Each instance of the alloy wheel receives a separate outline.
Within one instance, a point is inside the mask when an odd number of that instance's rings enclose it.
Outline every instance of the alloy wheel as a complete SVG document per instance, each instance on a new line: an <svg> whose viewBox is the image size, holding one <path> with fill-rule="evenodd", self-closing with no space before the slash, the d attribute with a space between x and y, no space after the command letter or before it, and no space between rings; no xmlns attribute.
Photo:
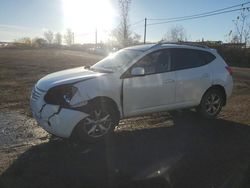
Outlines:
<svg viewBox="0 0 250 188"><path fill-rule="evenodd" d="M208 96L205 102L205 108L206 112L210 115L214 115L220 110L221 104L221 100L220 96L214 93L212 93L212 94Z"/></svg>
<svg viewBox="0 0 250 188"><path fill-rule="evenodd" d="M100 137L104 135L108 132L112 125L111 117L110 114L106 113L101 110L94 110L93 114L84 119L84 124L83 128L86 133L87 134L91 137L95 137L94 138Z"/></svg>

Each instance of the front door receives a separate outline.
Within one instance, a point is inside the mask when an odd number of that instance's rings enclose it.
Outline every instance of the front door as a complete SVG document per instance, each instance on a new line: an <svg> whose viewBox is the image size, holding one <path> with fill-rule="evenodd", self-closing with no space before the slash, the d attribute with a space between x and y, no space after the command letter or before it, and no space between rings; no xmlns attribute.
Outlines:
<svg viewBox="0 0 250 188"><path fill-rule="evenodd" d="M130 70L134 67L143 67L145 70L145 74L142 76L127 76L123 81L123 107L125 117L130 116L164 110L169 105L175 103L175 72L170 72L170 54L168 50L161 50L149 54L145 56L129 69Z"/></svg>

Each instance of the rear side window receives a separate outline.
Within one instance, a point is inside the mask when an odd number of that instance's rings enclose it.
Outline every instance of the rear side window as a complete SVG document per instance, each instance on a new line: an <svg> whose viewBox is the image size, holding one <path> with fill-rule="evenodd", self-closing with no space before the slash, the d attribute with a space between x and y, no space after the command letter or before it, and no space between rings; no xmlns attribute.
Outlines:
<svg viewBox="0 0 250 188"><path fill-rule="evenodd" d="M200 51L200 52L204 58L206 63L207 64L211 62L216 58L212 53L204 51Z"/></svg>
<svg viewBox="0 0 250 188"><path fill-rule="evenodd" d="M208 52L200 50L187 49L183 49L179 48L177 49L171 49L171 65L172 65L171 69L174 70L179 70L198 67L205 65L209 63L215 59L215 56Z"/></svg>

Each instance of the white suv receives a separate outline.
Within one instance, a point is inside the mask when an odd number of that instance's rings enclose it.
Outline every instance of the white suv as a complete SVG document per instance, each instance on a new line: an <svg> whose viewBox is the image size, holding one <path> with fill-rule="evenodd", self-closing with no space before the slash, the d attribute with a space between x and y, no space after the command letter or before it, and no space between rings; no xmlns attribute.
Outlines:
<svg viewBox="0 0 250 188"><path fill-rule="evenodd" d="M233 84L231 70L218 53L213 49L203 46L199 46L188 44L160 44L141 45L123 49L107 57L90 67L81 67L62 71L50 74L39 80L33 89L30 102L32 112L39 125L52 134L62 137L69 137L73 135L91 141L98 140L105 137L113 131L114 127L118 125L120 119L156 112L195 107L197 111L207 118L212 118L216 117L232 92Z"/></svg>

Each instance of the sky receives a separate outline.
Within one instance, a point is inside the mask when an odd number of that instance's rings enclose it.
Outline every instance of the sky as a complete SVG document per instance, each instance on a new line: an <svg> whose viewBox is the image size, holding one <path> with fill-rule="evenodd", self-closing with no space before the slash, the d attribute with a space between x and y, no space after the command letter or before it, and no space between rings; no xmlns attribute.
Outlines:
<svg viewBox="0 0 250 188"><path fill-rule="evenodd" d="M115 28L119 21L119 15L118 0L0 0L0 41L12 41L24 37L43 37L43 33L48 30L64 33L67 28L71 28L75 35L75 43L95 43L95 33L96 27L98 34L98 42L108 40L111 30ZM143 40L144 26L144 22L133 25L136 22L142 20L147 17L149 19L168 18L184 16L206 12L246 2L248 0L131 0L131 5L129 15L129 21L132 25L131 30L140 35ZM161 40L163 36L167 33L170 28L177 26L184 26L188 40L194 41L203 39L206 40L217 40L226 41L228 33L234 28L233 21L241 12L232 12L225 14L197 19L151 26L147 26L147 41L154 42ZM159 21L148 20L148 24Z"/></svg>

